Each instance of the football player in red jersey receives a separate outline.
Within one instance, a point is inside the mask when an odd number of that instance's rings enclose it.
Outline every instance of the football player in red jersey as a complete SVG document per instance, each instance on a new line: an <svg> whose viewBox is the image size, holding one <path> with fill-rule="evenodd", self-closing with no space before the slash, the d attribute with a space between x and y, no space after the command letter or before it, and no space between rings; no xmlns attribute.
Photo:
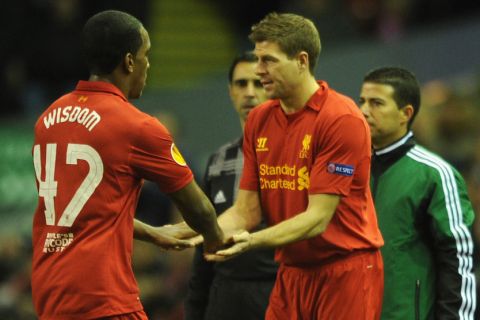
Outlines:
<svg viewBox="0 0 480 320"><path fill-rule="evenodd" d="M139 298L138 287L132 271L131 260L133 237L152 242L164 248L182 248L192 246L191 242L178 240L170 236L160 227L155 228L133 219L143 179L154 181L164 193L169 194L188 224L206 239L205 251L214 251L225 242L223 234L217 223L214 208L195 182L192 173L175 145L169 132L157 119L142 112L129 103L129 99L139 98L145 85L149 66L148 54L150 49L149 35L139 20L124 12L110 10L96 14L88 20L83 29L82 43L91 78L87 81L79 81L75 90L61 97L51 104L39 118L35 126L33 157L39 197L33 224L32 294L36 311L40 319L95 319L107 317L111 319L147 319Z"/></svg>
<svg viewBox="0 0 480 320"><path fill-rule="evenodd" d="M220 225L228 233L241 229L251 230L265 217L270 227L250 233L246 231L233 236L234 245L206 257L213 261L222 261L252 249L276 248L275 260L280 264L275 285L271 294L265 319L350 319L367 320L380 319L383 290L383 263L379 249L384 243L378 227L369 184L371 147L369 127L359 109L351 99L335 91L324 81L316 81L314 71L320 49L320 40L318 32L312 21L298 15L271 13L253 27L249 38L255 43L255 53L258 58L256 70L269 100L250 111L245 125L243 145L244 163L240 187L235 203L219 217Z"/></svg>

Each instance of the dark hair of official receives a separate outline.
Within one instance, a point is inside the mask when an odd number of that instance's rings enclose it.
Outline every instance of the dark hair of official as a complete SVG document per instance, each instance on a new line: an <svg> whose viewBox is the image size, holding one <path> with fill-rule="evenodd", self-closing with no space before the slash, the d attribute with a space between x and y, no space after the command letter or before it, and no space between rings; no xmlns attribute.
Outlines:
<svg viewBox="0 0 480 320"><path fill-rule="evenodd" d="M254 53L250 51L246 51L236 56L234 60L232 62L229 69L228 75L229 83L231 84L233 80L233 74L236 66L241 62L257 62L258 60Z"/></svg>
<svg viewBox="0 0 480 320"><path fill-rule="evenodd" d="M308 54L309 68L310 73L313 75L318 59L321 50L321 46L319 33L312 21L299 15L288 13L279 14L275 12L269 14L258 23L252 26L249 38L253 43L267 41L277 43L282 51L291 59L303 50Z"/></svg>
<svg viewBox="0 0 480 320"><path fill-rule="evenodd" d="M96 14L87 21L82 32L82 49L85 61L91 74L102 75L110 74L120 63L127 53L135 55L143 43L140 31L143 26L141 22L130 14L124 12L113 10L108 10Z"/></svg>
<svg viewBox="0 0 480 320"><path fill-rule="evenodd" d="M413 106L414 112L409 122L408 127L410 128L420 108L421 99L420 88L417 79L413 73L405 69L398 67L383 67L381 68L375 69L367 73L363 80L364 84L366 82L388 85L394 89L393 98L399 109L409 105Z"/></svg>

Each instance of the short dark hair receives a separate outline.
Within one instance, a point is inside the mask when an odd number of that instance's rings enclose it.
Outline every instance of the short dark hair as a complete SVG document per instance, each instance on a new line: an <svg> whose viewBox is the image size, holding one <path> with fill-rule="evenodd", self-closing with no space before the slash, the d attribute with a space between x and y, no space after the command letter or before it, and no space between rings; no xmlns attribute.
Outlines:
<svg viewBox="0 0 480 320"><path fill-rule="evenodd" d="M234 60L232 62L230 66L228 75L229 83L232 83L233 79L233 75L235 68L239 63L244 62L249 62L253 63L259 61L254 53L250 51L246 51L236 56Z"/></svg>
<svg viewBox="0 0 480 320"><path fill-rule="evenodd" d="M96 14L87 20L82 32L82 49L85 60L91 74L110 74L119 64L127 53L131 53L135 55L143 43L140 31L143 26L138 19L127 13L114 10L108 10Z"/></svg>
<svg viewBox="0 0 480 320"><path fill-rule="evenodd" d="M414 112L412 117L409 122L408 127L410 127L419 111L421 102L420 86L414 74L406 69L399 67L380 67L369 72L364 76L363 83L367 82L386 85L390 85L394 89L393 98L399 109L400 109L408 105L412 105Z"/></svg>
<svg viewBox="0 0 480 320"><path fill-rule="evenodd" d="M279 14L274 12L269 14L262 20L258 23L252 26L249 38L253 43L265 41L269 41L277 43L282 50L290 58L292 58L301 51L307 52L309 59L309 71L313 76L315 68L321 49L320 37L317 29L312 21L299 15L288 13Z"/></svg>

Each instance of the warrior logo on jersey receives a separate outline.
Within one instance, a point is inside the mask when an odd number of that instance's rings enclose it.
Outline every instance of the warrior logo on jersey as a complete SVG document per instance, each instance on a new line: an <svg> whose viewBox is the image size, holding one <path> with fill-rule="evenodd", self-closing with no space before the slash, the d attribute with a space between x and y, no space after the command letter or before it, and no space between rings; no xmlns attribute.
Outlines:
<svg viewBox="0 0 480 320"><path fill-rule="evenodd" d="M176 144L172 143L171 148L171 154L174 161L178 164L182 166L186 166L186 162L178 149L175 145Z"/></svg>
<svg viewBox="0 0 480 320"><path fill-rule="evenodd" d="M299 154L299 158L308 158L308 152L310 148L311 140L311 136L310 134L306 134L303 139L302 144L302 148Z"/></svg>
<svg viewBox="0 0 480 320"><path fill-rule="evenodd" d="M259 137L258 139L257 137L257 142L256 151L258 152L262 152L270 150L266 147L267 139L266 137Z"/></svg>

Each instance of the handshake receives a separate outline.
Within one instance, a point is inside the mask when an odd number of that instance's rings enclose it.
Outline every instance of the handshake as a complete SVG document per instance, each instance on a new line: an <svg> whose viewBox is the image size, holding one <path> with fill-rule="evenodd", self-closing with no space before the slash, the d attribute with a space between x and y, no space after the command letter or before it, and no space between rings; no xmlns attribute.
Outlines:
<svg viewBox="0 0 480 320"><path fill-rule="evenodd" d="M217 262L227 260L244 252L251 248L252 235L247 231L243 231L229 235L222 234L224 238L219 242L215 240L211 241L198 234L193 230L184 222L172 225L167 225L156 227L147 225L135 219L135 238L141 240L150 242L165 250L176 250L178 251L194 247L200 244L204 243L204 256L207 261L213 261Z"/></svg>

